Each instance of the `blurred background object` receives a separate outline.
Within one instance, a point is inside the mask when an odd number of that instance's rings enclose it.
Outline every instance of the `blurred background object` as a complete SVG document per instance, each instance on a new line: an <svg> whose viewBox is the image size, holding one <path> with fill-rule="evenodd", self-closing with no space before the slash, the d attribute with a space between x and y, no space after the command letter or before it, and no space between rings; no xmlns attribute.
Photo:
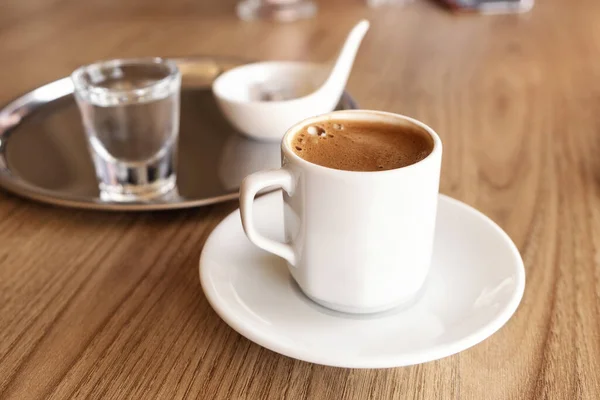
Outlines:
<svg viewBox="0 0 600 400"><path fill-rule="evenodd" d="M456 11L472 11L487 14L497 14L526 12L531 10L534 4L534 0L443 0L441 1Z"/></svg>
<svg viewBox="0 0 600 400"><path fill-rule="evenodd" d="M366 0L367 5L371 7L376 7L384 5L402 5L414 2L414 0Z"/></svg>
<svg viewBox="0 0 600 400"><path fill-rule="evenodd" d="M318 9L312 0L241 0L237 6L237 15L243 20L266 19L287 22L313 17Z"/></svg>

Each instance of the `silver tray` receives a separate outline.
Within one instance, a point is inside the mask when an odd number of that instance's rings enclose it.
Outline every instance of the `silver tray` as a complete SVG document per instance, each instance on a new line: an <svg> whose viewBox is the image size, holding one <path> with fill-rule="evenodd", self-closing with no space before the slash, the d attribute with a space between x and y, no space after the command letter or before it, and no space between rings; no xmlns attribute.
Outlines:
<svg viewBox="0 0 600 400"><path fill-rule="evenodd" d="M210 84L222 72L245 62L222 58L176 58L183 76L178 164L177 190L150 202L128 203L108 202L100 199L93 166L86 142L78 110L72 95L73 87L69 77L42 86L18 98L0 110L0 187L21 196L43 202L62 206L92 209L134 211L186 208L206 205L234 199L238 196L239 185L244 176L262 169L275 168L280 165L280 143L255 141L236 132L222 116L212 96ZM337 109L354 109L357 105L345 92Z"/></svg>

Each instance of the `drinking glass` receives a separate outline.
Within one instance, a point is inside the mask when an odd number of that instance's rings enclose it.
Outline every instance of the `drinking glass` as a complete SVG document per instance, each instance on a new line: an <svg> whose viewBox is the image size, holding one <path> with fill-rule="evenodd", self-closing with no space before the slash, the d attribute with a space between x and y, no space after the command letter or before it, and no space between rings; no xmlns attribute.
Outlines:
<svg viewBox="0 0 600 400"><path fill-rule="evenodd" d="M243 0L238 3L237 10L238 17L244 20L261 19L271 19L281 21L292 21L304 18L309 18L315 15L317 9L315 3L309 0Z"/></svg>
<svg viewBox="0 0 600 400"><path fill-rule="evenodd" d="M179 124L181 75L174 61L158 58L120 59L100 62L81 67L72 73L76 100L79 107L98 181L101 198L110 201L145 201L167 193L175 187L176 176L175 165Z"/></svg>

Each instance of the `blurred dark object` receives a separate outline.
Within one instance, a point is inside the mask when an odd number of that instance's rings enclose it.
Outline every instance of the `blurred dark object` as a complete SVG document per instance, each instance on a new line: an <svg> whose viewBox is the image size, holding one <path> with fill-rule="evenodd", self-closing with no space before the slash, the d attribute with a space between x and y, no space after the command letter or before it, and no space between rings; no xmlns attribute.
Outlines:
<svg viewBox="0 0 600 400"><path fill-rule="evenodd" d="M534 0L440 0L453 10L460 12L476 12L486 14L520 13L530 11L534 4Z"/></svg>
<svg viewBox="0 0 600 400"><path fill-rule="evenodd" d="M312 0L240 0L237 6L237 14L240 19L245 20L265 19L283 22L289 22L312 17L316 14L317 8L315 4Z"/></svg>
<svg viewBox="0 0 600 400"><path fill-rule="evenodd" d="M406 4L414 2L414 0L366 0L367 5L371 7L376 7L388 5L406 5Z"/></svg>

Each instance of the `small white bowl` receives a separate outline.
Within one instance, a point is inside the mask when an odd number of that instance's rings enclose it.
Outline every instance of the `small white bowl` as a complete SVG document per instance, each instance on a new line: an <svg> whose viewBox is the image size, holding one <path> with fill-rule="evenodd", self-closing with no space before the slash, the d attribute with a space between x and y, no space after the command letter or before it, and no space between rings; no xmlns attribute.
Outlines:
<svg viewBox="0 0 600 400"><path fill-rule="evenodd" d="M333 111L343 93L359 47L370 25L369 21L361 20L351 30L333 66L328 69L320 65L301 62L263 62L245 65L225 72L214 81L212 87L217 103L226 117L239 131L258 139L279 141L290 127L307 118Z"/></svg>
<svg viewBox="0 0 600 400"><path fill-rule="evenodd" d="M289 127L304 119L331 111L335 108L343 92L344 87L336 88L322 87L329 71L325 66L313 63L272 61L249 64L232 69L222 74L213 82L212 90L220 109L233 126L246 135L261 140L280 140Z"/></svg>

